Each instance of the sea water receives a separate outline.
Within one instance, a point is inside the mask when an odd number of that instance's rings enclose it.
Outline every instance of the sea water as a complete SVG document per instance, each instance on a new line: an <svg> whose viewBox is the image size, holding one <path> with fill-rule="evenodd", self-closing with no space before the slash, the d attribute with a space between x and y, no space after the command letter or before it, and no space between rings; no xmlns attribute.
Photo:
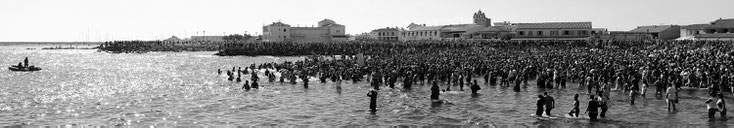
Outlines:
<svg viewBox="0 0 734 128"><path fill-rule="evenodd" d="M613 92L607 117L591 123L583 112L589 99L585 90L572 83L565 89L537 89L533 81L520 92L513 92L511 87L490 86L477 78L482 89L479 96L471 96L467 86L465 92L445 93L440 97L453 103L441 105L431 104L428 84L416 84L412 90L393 89L383 86L379 93L376 114L369 113L369 99L366 95L371 88L367 82L320 83L314 77L308 89L304 89L301 80L296 84L269 82L260 74L261 89L246 91L241 88L244 82L238 83L226 80L226 75L217 75L217 68L226 71L236 67L247 67L251 64L301 60L301 57L274 57L270 56L256 57L223 57L212 55L216 52L155 52L140 54L116 54L87 50L54 50L26 49L35 46L15 45L0 47L0 64L14 65L28 57L31 64L44 69L37 72L13 72L6 69L0 71L0 126L85 126L89 125L118 126L122 125L143 126L264 126L293 125L348 126L376 125L381 126L455 126L470 125L493 126L647 126L725 126L734 124L734 120L722 121L708 119L704 102L709 97L705 90L688 89L680 91L679 112L669 113L665 101L654 96L652 91L648 91L647 98L638 98L634 106L629 103L630 99L625 93L618 91ZM534 117L536 97L546 91L555 98L557 108L552 111L552 117ZM570 118L564 115L571 109L573 94L580 94L581 118ZM734 100L727 98L730 108ZM250 76L245 74L242 79L249 80ZM338 83L343 89L335 89ZM458 85L451 88L458 91ZM440 84L442 88L446 88L445 84Z"/></svg>

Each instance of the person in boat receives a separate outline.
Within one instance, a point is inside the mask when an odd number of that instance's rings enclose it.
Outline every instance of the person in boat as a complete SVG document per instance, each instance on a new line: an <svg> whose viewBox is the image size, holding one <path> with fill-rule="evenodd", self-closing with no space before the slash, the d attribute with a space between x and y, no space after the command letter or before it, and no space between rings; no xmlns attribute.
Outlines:
<svg viewBox="0 0 734 128"><path fill-rule="evenodd" d="M221 69L218 69L217 73L219 74L217 75L221 75L222 72Z"/></svg>
<svg viewBox="0 0 734 128"><path fill-rule="evenodd" d="M19 68L23 67L22 62L19 62L17 66Z"/></svg>
<svg viewBox="0 0 734 128"><path fill-rule="evenodd" d="M28 57L25 57L24 62L24 67L29 67L29 62Z"/></svg>
<svg viewBox="0 0 734 128"><path fill-rule="evenodd" d="M370 106L370 111L373 113L377 111L376 108L376 102L378 94L376 90L372 89L368 92L367 96L370 97L370 103L369 108Z"/></svg>

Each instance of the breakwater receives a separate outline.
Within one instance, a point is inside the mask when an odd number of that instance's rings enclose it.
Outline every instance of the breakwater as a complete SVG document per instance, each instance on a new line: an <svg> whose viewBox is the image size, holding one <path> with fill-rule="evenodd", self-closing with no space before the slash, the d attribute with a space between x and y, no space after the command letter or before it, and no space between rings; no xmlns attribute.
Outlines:
<svg viewBox="0 0 734 128"><path fill-rule="evenodd" d="M172 52L189 51L217 51L230 44L241 43L239 42L220 42L198 41L136 41L112 41L110 42L105 42L98 47L100 50L115 53L142 53L156 51L168 51Z"/></svg>

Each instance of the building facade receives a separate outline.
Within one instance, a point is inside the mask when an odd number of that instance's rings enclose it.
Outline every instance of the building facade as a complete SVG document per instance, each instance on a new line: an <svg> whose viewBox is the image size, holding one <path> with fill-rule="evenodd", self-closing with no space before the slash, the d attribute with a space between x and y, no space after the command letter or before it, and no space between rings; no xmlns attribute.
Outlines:
<svg viewBox="0 0 734 128"><path fill-rule="evenodd" d="M486 17L485 13L480 10L473 14L473 20L472 24L455 24L445 25L427 26L424 24L419 24L411 23L406 30L401 33L399 38L401 41L422 40L467 40L472 39L476 40L485 39L499 39L508 36L511 32L510 30L503 27L496 27L492 25L491 19Z"/></svg>
<svg viewBox="0 0 734 128"><path fill-rule="evenodd" d="M654 40L673 40L678 38L682 35L680 35L681 31L681 27L677 25L653 25L649 26L640 26L634 29L629 31L629 32L636 33L645 33L649 35Z"/></svg>
<svg viewBox="0 0 734 128"><path fill-rule="evenodd" d="M369 33L374 37L375 40L382 41L399 41L399 37L401 36L401 29L397 28L398 27L394 28L386 27L387 28L382 28L373 30Z"/></svg>
<svg viewBox="0 0 734 128"><path fill-rule="evenodd" d="M704 28L709 25L707 24L693 24L689 25L681 26L680 35L681 36L677 39L679 40L683 40L694 39L694 36L702 34L705 34L705 30Z"/></svg>
<svg viewBox="0 0 734 128"><path fill-rule="evenodd" d="M402 41L423 40L441 40L441 32L440 30L445 26L439 25L441 26L426 26L425 24L421 25L420 25L412 23L408 26L408 30L403 31L400 36L403 37L398 39Z"/></svg>
<svg viewBox="0 0 734 128"><path fill-rule="evenodd" d="M513 36L512 40L587 40L591 36L592 26L592 22L546 22L544 23L517 23L516 26L517 26L514 37Z"/></svg>
<svg viewBox="0 0 734 128"><path fill-rule="evenodd" d="M269 25L263 27L263 41L268 42L321 42L344 41L349 40L345 33L345 26L338 24L332 20L328 19L323 20L318 22L318 27L293 27L287 24L280 22L275 22Z"/></svg>

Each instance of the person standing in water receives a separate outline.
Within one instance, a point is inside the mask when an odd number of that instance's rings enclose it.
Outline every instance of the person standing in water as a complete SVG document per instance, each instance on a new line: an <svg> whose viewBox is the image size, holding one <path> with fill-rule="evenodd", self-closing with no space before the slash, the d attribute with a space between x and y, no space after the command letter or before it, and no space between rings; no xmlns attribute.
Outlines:
<svg viewBox="0 0 734 128"><path fill-rule="evenodd" d="M536 102L536 107L537 107L536 111L535 115L536 113L536 116L542 116L544 109L543 107L545 104L543 95L538 95L538 100Z"/></svg>
<svg viewBox="0 0 734 128"><path fill-rule="evenodd" d="M545 111L546 115L551 116L551 111L555 106L555 102L553 97L549 96L547 92L544 92Z"/></svg>
<svg viewBox="0 0 734 128"><path fill-rule="evenodd" d="M258 89L259 87L259 83L258 85L257 81L253 81L252 85L251 83L251 88L254 89Z"/></svg>
<svg viewBox="0 0 734 128"><path fill-rule="evenodd" d="M574 96L574 100L573 107L569 113L568 114L568 115L574 117L572 116L579 117L580 110L579 109L579 99L578 101L579 94L575 94Z"/></svg>
<svg viewBox="0 0 734 128"><path fill-rule="evenodd" d="M370 97L370 111L373 113L377 111L376 108L376 104L378 93L376 90L372 89L368 92L367 96Z"/></svg>
<svg viewBox="0 0 734 128"><path fill-rule="evenodd" d="M672 111L676 111L676 109L675 105L678 101L678 98L677 91L676 87L671 85L671 87L670 85L666 91L666 96L668 107L668 112L671 112L671 106L673 107Z"/></svg>
<svg viewBox="0 0 734 128"><path fill-rule="evenodd" d="M478 95L477 91L481 89L479 85L478 85L476 80L475 79L470 87L471 91L472 91L472 95Z"/></svg>
<svg viewBox="0 0 734 128"><path fill-rule="evenodd" d="M246 80L245 84L243 85L242 89L246 89L244 90L249 91L250 90L249 81Z"/></svg>
<svg viewBox="0 0 734 128"><path fill-rule="evenodd" d="M727 120L726 113L727 115L727 111L725 102L723 94L719 93L718 96L718 100L716 104L719 112L720 112L721 117L723 120Z"/></svg>
<svg viewBox="0 0 734 128"><path fill-rule="evenodd" d="M595 98L594 95L590 95L590 100L586 109L585 113L588 113L588 115L591 121L595 121L597 120L598 110L598 103Z"/></svg>
<svg viewBox="0 0 734 128"><path fill-rule="evenodd" d="M226 80L232 81L234 79L233 74L231 71L227 71L228 79Z"/></svg>
<svg viewBox="0 0 734 128"><path fill-rule="evenodd" d="M601 113L600 111L599 115L601 118L605 118L607 116L605 116L608 109L608 103L607 105L608 100L609 100L607 96L603 95L604 93L603 91L598 94L600 95L598 100L598 104L601 109Z"/></svg>
<svg viewBox="0 0 734 128"><path fill-rule="evenodd" d="M436 81L433 81L431 89L431 94L430 96L431 100L436 101L440 100L439 98L440 92L440 88L437 83Z"/></svg>
<svg viewBox="0 0 734 128"><path fill-rule="evenodd" d="M715 119L715 115L717 111L719 111L717 104L718 103L713 101L715 100L713 98L709 98L709 99L705 101L707 107L708 113L708 117L711 119Z"/></svg>

